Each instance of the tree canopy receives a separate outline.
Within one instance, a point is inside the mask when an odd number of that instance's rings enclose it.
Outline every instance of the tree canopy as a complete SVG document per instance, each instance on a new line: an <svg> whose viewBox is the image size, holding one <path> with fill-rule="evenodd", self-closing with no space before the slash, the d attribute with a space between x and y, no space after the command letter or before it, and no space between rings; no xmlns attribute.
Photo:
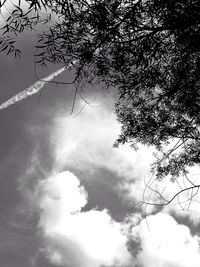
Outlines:
<svg viewBox="0 0 200 267"><path fill-rule="evenodd" d="M200 134L199 130L200 122L200 35L200 1L195 0L66 0L26 0L13 5L10 14L1 29L3 34L0 41L1 51L15 52L14 41L12 35L17 35L26 29L33 29L36 25L51 22L48 30L39 34L36 57L38 64L44 65L48 62L66 65L76 60L75 67L76 71L74 80L70 82L95 84L99 82L107 87L113 87L117 89L118 99L115 107L118 120L122 125L121 133L114 146L121 144L129 143L136 148L138 143L155 147L158 152L157 159L153 165L157 178L161 179L169 174L173 181L182 174L186 174L188 166L200 165ZM5 6L8 1L4 0L1 6ZM27 5L23 10L23 2ZM7 44L3 43L7 40Z"/></svg>

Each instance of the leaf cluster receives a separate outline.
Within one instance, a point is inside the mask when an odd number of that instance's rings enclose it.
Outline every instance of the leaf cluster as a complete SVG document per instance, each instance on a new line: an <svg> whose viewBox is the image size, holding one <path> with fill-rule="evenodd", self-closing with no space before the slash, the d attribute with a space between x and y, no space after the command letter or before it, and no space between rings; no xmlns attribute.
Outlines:
<svg viewBox="0 0 200 267"><path fill-rule="evenodd" d="M38 24L44 24L49 22L51 18L50 14L43 15L43 10L47 10L46 4L50 1L42 0L43 1L27 0L23 1L19 0L18 3L10 1L5 0L0 3L0 14L2 22L0 30L1 32L1 42L2 46L0 52L6 51L8 55L9 54L14 52L15 57L19 56L21 51L15 47L16 39L17 36L22 33L26 30L34 30Z"/></svg>

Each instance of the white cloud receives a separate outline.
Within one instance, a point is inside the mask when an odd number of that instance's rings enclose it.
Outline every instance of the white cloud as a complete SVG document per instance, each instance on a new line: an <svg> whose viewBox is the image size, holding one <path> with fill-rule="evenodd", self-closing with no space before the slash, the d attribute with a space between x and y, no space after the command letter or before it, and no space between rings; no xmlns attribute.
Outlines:
<svg viewBox="0 0 200 267"><path fill-rule="evenodd" d="M169 215L161 213L155 215L148 216L146 220L142 220L140 224L132 229L132 234L133 238L140 237L142 249L137 256L137 260L142 266L155 267L189 267L198 267L200 260L200 251L199 246L200 238L197 236L192 236L188 227L179 224Z"/></svg>
<svg viewBox="0 0 200 267"><path fill-rule="evenodd" d="M51 263L74 267L98 267L102 265L111 265L117 262L123 265L129 264L131 259L126 247L126 238L121 231L122 225L114 221L106 210L101 211L93 210L81 212L82 208L87 204L87 194L77 178L70 172L59 173L68 166L81 170L85 173L89 172L94 174L94 180L96 179L94 169L103 167L125 178L119 189L123 200L133 202L141 200L145 185L143 179L145 175L148 181L149 169L149 164L152 160L151 151L147 148L143 148L137 152L127 146L123 146L116 150L112 146L120 130L113 114L106 109L96 109L90 108L83 111L78 117L56 118L53 127L50 127L51 144L51 150L54 156L55 162L53 167L55 174L38 184L36 197L41 210L40 225L45 241L45 252ZM138 263L145 267L184 267L188 266L197 267L200 261L199 252L199 240L197 236L192 237L187 227L176 223L170 215L164 214L159 214L147 217L150 227L149 231L144 219L138 226L133 227L132 237L140 236L142 243L142 250L138 255L136 263L131 262L131 266ZM164 193L167 199L181 188L176 184L172 184L166 179L162 183L154 182L155 188ZM159 199L155 192L151 194L150 189L145 199L156 203ZM166 214L178 207L174 206L163 209ZM135 221L131 219L126 221L126 227L130 226ZM199 215L195 214L194 220L198 223ZM137 224L140 219L139 215L135 219ZM114 186L112 190L118 190ZM199 209L196 204L195 210ZM150 214L154 208L149 210Z"/></svg>
<svg viewBox="0 0 200 267"><path fill-rule="evenodd" d="M175 205L171 205L165 208L166 213L167 212L172 212L176 214L176 216L184 218L185 216L190 222L190 223L196 226L199 225L200 221L200 199L199 188L195 188L190 190L186 190L184 189L186 189L193 186L194 185L199 185L199 177L200 171L199 167L195 166L196 167L191 167L187 176L188 180L184 177L181 177L178 179L180 187L176 189L176 192L181 191L182 189L185 190L185 191L181 193L180 194L178 198L173 202L177 202L177 204Z"/></svg>
<svg viewBox="0 0 200 267"><path fill-rule="evenodd" d="M113 148L113 144L120 133L120 127L113 113L103 107L97 108L87 107L89 108L83 110L77 117L71 117L63 118L57 117L54 121L54 129L51 133L51 138L52 152L55 157L55 165L59 171L68 166L73 167L82 171L91 173L98 168L105 168L117 174L124 181L120 188L120 192L130 188L129 183L126 187L125 180L137 181L135 185L140 189L135 191L135 199L141 199L144 186L141 182L142 177L148 173L150 168L150 162L152 162L152 150L146 147L142 147L136 152L128 145L124 145L117 148ZM122 198L127 198L123 194Z"/></svg>
<svg viewBox="0 0 200 267"><path fill-rule="evenodd" d="M121 230L122 226L111 218L107 210L100 211L92 210L85 212L81 212L81 208L87 203L87 195L83 187L81 187L78 179L71 173L67 171L56 175L54 175L48 179L39 183L36 192L36 198L41 212L40 223L39 225L42 230L46 244L46 255L52 263L67 264L72 267L77 266L83 266L88 267L92 266L111 265L115 263L124 264L124 265L129 263L131 257L126 247L126 237ZM71 263L69 262L69 258L71 259Z"/></svg>
<svg viewBox="0 0 200 267"><path fill-rule="evenodd" d="M84 207L87 202L87 195L83 188L80 184L78 180L72 173L68 172L64 172L57 175L52 175L48 180L44 180L39 183L37 189L37 197L39 200L39 206L42 211L41 224L48 225L47 229L54 227L56 222L62 221L64 216L80 211L82 207Z"/></svg>

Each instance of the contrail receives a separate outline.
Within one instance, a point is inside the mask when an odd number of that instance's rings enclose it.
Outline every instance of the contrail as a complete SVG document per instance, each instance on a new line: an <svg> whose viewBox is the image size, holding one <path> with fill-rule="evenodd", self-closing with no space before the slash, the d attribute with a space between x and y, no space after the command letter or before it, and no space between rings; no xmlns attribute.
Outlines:
<svg viewBox="0 0 200 267"><path fill-rule="evenodd" d="M0 110L4 109L32 95L37 93L44 87L46 83L50 81L55 77L60 74L74 64L70 64L66 67L64 67L60 69L55 72L44 78L40 81L35 82L35 83L21 92L14 96L9 99L1 104L0 106Z"/></svg>

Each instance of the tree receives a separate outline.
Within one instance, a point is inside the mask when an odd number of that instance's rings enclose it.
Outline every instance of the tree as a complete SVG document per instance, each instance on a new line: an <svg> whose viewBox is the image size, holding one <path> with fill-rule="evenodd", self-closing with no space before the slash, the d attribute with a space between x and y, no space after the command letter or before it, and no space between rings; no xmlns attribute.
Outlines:
<svg viewBox="0 0 200 267"><path fill-rule="evenodd" d="M116 104L116 111L117 117L122 126L121 133L114 146L128 142L136 149L138 143L150 146L155 146L158 152L158 158L152 166L159 180L170 174L172 180L176 180L181 175L187 175L187 167L200 164L200 137L199 133L200 119L200 81L199 77L200 69L200 2L196 0L92 0L54 0L50 1L44 0L25 0L29 5L24 13L19 3L12 12L3 28L4 36L12 32L17 34L27 28L34 28L36 23L48 23L49 17L45 18L42 13L45 9L50 11L56 18L47 31L41 33L38 40L36 57L38 64L44 65L48 62L65 65L75 61L75 79L70 82L82 86L87 83L94 84L99 82L107 87L116 87L119 97ZM0 51L6 50L4 45ZM24 24L19 20L26 21ZM172 148L168 147L173 144Z"/></svg>

